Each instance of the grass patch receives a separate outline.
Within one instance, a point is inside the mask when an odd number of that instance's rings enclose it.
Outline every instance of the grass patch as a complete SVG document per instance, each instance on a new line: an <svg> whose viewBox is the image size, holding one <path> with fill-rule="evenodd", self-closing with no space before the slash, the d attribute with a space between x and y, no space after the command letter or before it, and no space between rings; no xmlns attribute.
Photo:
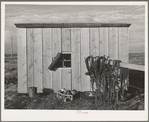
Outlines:
<svg viewBox="0 0 149 122"><path fill-rule="evenodd" d="M17 75L17 59L12 59L14 60L9 60L5 61L5 84L11 84L9 83L17 84L17 78L18 80Z"/></svg>

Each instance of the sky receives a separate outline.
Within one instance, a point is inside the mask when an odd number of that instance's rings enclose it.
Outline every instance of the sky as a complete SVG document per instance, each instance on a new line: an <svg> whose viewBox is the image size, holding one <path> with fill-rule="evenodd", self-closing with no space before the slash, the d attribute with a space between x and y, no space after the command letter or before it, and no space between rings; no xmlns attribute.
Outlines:
<svg viewBox="0 0 149 122"><path fill-rule="evenodd" d="M75 22L82 23L113 23L130 23L131 25L129 28L129 52L132 53L136 53L145 52L145 6L143 5L35 5L15 5L11 4L5 6L5 53L11 53L11 38L12 36L13 48L14 46L13 51L15 54L17 51L17 29L14 24L15 23L48 23L52 22L61 23L71 23Z"/></svg>

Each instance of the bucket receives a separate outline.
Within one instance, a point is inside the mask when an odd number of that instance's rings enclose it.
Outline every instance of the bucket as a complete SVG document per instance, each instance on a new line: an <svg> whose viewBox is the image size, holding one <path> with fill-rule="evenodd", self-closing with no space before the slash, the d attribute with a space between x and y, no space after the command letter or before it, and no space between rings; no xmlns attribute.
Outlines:
<svg viewBox="0 0 149 122"><path fill-rule="evenodd" d="M35 87L29 87L28 90L29 97L34 97L35 96L37 92L37 88Z"/></svg>

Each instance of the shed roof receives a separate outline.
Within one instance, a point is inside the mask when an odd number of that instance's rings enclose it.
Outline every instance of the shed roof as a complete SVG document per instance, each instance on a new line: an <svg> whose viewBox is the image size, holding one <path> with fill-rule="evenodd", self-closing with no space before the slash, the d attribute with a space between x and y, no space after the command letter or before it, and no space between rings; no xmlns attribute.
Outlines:
<svg viewBox="0 0 149 122"><path fill-rule="evenodd" d="M17 28L78 28L76 27L81 28L86 28L93 27L91 28L100 27L128 27L132 24L126 23L17 23L15 24Z"/></svg>

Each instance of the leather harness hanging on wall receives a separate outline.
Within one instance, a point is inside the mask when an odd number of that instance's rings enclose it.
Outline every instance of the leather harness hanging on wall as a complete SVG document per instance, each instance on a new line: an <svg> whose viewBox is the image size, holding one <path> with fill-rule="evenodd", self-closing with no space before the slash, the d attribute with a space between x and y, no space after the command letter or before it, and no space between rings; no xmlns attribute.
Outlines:
<svg viewBox="0 0 149 122"><path fill-rule="evenodd" d="M96 91L98 97L99 96L101 98L102 102L107 101L110 103L114 100L118 101L119 100L119 96L124 96L124 89L127 90L128 82L125 80L128 79L128 70L127 70L124 68L120 68L120 60L115 60L113 61L108 58L110 57L105 58L105 56L100 56L102 57L96 56L98 57L88 56L85 60L86 65L88 72L84 74L91 76L90 77L91 84L92 86L92 90L95 91ZM94 83L96 83L96 90L94 87ZM112 67L111 65L111 60L113 63Z"/></svg>

